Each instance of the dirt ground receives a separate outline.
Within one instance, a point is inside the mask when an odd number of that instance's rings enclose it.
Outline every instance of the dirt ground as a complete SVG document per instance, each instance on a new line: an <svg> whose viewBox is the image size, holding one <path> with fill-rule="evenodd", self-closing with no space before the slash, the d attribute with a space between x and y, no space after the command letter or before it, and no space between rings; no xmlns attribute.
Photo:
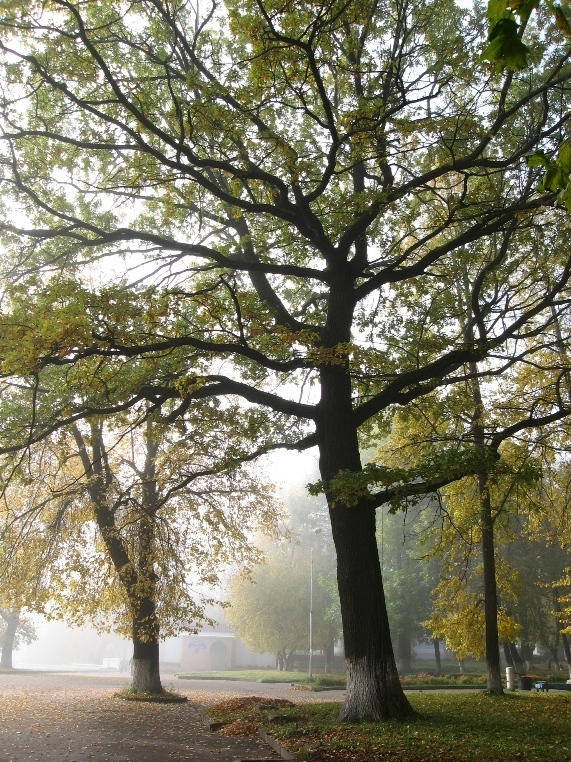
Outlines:
<svg viewBox="0 0 571 762"><path fill-rule="evenodd" d="M115 697L115 693L130 684L127 674L47 673L17 671L0 674L0 762L178 762L236 762L244 760L278 760L278 756L260 740L224 737L207 731L200 708L230 696L279 696L295 701L340 700L341 692L314 694L292 690L290 686L239 682L179 681L173 676L162 676L165 689L189 696L187 703L159 704L126 701Z"/></svg>

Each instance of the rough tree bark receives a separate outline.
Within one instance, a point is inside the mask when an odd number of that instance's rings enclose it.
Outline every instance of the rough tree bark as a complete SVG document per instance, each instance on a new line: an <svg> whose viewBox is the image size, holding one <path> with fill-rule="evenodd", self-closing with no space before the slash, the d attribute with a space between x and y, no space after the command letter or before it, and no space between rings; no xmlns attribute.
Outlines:
<svg viewBox="0 0 571 762"><path fill-rule="evenodd" d="M330 519L337 557L337 576L342 616L347 675L347 690L345 702L340 715L340 720L353 721L367 719L379 721L395 717L403 718L414 713L401 687L392 647L376 538L375 511L366 497L347 504L327 493ZM351 382L347 366L334 364L322 367L320 413L317 423L321 477L328 482L341 471L359 472L362 468L356 427L352 416ZM352 320L342 320L348 306L341 301L329 309L330 316L340 321L337 325L346 330L336 330L330 325L331 338L326 344L333 346L347 339L347 329Z"/></svg>
<svg viewBox="0 0 571 762"><path fill-rule="evenodd" d="M132 636L133 644L133 654L132 687L135 692L156 693L161 693L163 689L160 677L159 658L159 629L155 605L152 597L147 595L140 600L137 610L133 616Z"/></svg>

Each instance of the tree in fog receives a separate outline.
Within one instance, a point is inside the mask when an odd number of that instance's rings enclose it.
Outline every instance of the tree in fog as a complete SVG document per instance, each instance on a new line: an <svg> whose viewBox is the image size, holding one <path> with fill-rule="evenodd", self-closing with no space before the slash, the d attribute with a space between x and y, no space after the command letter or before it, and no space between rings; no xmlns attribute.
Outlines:
<svg viewBox="0 0 571 762"><path fill-rule="evenodd" d="M230 605L225 614L238 636L254 651L275 653L277 665L286 670L292 669L294 651L308 652L309 646L311 551L308 547L290 542L284 542L279 545L265 547L266 561L254 568L250 574L236 573L231 579L228 586L228 598ZM313 624L312 641L314 650L324 650L330 659L333 644L339 635L339 622L336 617L336 602L329 586L320 580L321 574L330 570L322 562L319 552L319 542L315 543L314 552L313 581Z"/></svg>
<svg viewBox="0 0 571 762"><path fill-rule="evenodd" d="M392 638L395 650L399 672L405 674L413 671L411 662L414 642L428 639L429 634L424 625L424 621L429 617L431 609L431 593L434 585L432 572L439 561L433 556L429 558L428 549L424 544L427 523L426 515L431 515L435 509L429 502L420 506L415 506L406 512L386 513L379 521L378 536L381 562L385 584L387 606Z"/></svg>
<svg viewBox="0 0 571 762"><path fill-rule="evenodd" d="M395 407L448 395L477 378L484 395L496 388L498 375L522 364L552 362L542 351L555 345L551 308L566 312L571 268L568 248L545 247L531 256L526 246L531 231L542 227L556 197L548 187L536 193L539 171L524 160L533 151L554 152L570 118L568 45L548 16L525 26L533 45L535 66L529 73L495 75L481 65L485 22L481 8L466 9L451 0L322 0L280 5L264 0L229 0L223 7L147 0L131 4L90 0L37 0L2 4L0 52L4 86L0 103L2 215L6 283L0 353L5 397L26 380L26 425L2 419L3 448L23 447L77 416L96 416L147 399L152 406L176 399L171 421L196 400L242 398L242 409L228 415L228 430L255 405L272 446L319 447L320 488L326 495L335 547L348 679L342 720L405 718L413 713L398 678L390 637L376 538L375 509L395 498L434 490L467 474L484 474L515 427L537 426L570 412L570 400L556 379L502 420L459 419L455 437L411 468L363 467L360 437L369 424L390 415ZM54 366L64 366L72 403L87 377L101 382L78 411L67 401L39 410ZM123 380L137 358L151 371L140 384ZM467 264L462 303L453 285L461 263ZM538 265L549 269L549 284L537 278Z"/></svg>
<svg viewBox="0 0 571 762"><path fill-rule="evenodd" d="M21 611L16 609L0 609L0 669L4 669L9 670L13 668L13 652L23 645L31 643L37 639L36 628L32 618Z"/></svg>
<svg viewBox="0 0 571 762"><path fill-rule="evenodd" d="M18 479L35 486L34 499L24 505L7 500L10 510L1 515L5 532L3 574L14 581L13 596L27 592L19 582L15 559L24 559L42 581L43 598L31 600L38 611L77 625L89 620L101 631L112 630L130 638L133 645L133 689L139 692L160 693L159 640L196 627L205 617L205 607L211 600L206 590L216 587L221 572L234 565L247 569L260 555L251 538L255 533L274 533L279 512L270 490L246 464L240 464L236 449L225 460L224 449L231 442L202 408L200 422L211 427L202 437L186 436L181 427L176 435L156 417L140 426L129 420L80 422L39 446L7 486L7 497L18 491Z"/></svg>

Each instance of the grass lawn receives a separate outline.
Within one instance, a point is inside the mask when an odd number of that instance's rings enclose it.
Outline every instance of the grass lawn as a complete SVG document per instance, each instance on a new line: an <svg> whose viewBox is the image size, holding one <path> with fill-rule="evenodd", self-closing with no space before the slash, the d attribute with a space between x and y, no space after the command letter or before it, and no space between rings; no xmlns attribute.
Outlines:
<svg viewBox="0 0 571 762"><path fill-rule="evenodd" d="M230 670L228 671L191 672L177 673L177 678L182 679L217 680L232 680L253 681L267 683L298 683L311 685L317 687L345 687L345 675L314 675L312 681L309 680L307 672L283 672L275 670Z"/></svg>
<svg viewBox="0 0 571 762"><path fill-rule="evenodd" d="M241 735L257 732L258 726L267 729L286 747L300 758L323 762L509 762L515 760L540 760L546 762L569 762L571 758L571 697L567 694L511 693L501 697L490 696L482 692L475 694L439 694L431 692L411 695L409 700L418 714L416 718L403 722L339 724L335 721L340 707L338 703L294 704L283 700L249 699L230 699L207 708L211 719L230 723L218 732L229 735ZM267 718L276 713L292 716L292 721L273 723ZM259 707L269 703L267 710Z"/></svg>
<svg viewBox="0 0 571 762"><path fill-rule="evenodd" d="M314 674L310 681L307 672L282 672L275 670L232 670L227 671L193 672L177 673L178 679L223 680L234 680L253 681L265 683L293 683L306 685L317 691L329 688L345 688L346 683L344 675L322 674ZM401 681L404 688L427 688L444 686L451 687L486 687L486 676L481 674L453 674L437 676L421 672L416 675L402 677Z"/></svg>

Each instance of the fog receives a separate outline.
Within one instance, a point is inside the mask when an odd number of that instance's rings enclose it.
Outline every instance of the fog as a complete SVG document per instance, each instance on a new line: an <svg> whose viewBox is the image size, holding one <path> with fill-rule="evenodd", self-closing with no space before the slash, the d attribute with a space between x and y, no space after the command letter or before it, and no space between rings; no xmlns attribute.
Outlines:
<svg viewBox="0 0 571 762"><path fill-rule="evenodd" d="M132 652L132 644L129 640L110 633L99 633L92 626L72 627L61 621L49 621L39 615L34 615L37 639L30 644L23 644L13 653L13 664L15 668L54 667L101 669L121 667L128 670ZM276 453L264 460L261 471L276 484L278 497L284 497L291 488L303 489L306 483L317 478L317 458L313 450L305 453L288 452ZM161 642L161 663L176 666L181 659L181 638L171 638Z"/></svg>

